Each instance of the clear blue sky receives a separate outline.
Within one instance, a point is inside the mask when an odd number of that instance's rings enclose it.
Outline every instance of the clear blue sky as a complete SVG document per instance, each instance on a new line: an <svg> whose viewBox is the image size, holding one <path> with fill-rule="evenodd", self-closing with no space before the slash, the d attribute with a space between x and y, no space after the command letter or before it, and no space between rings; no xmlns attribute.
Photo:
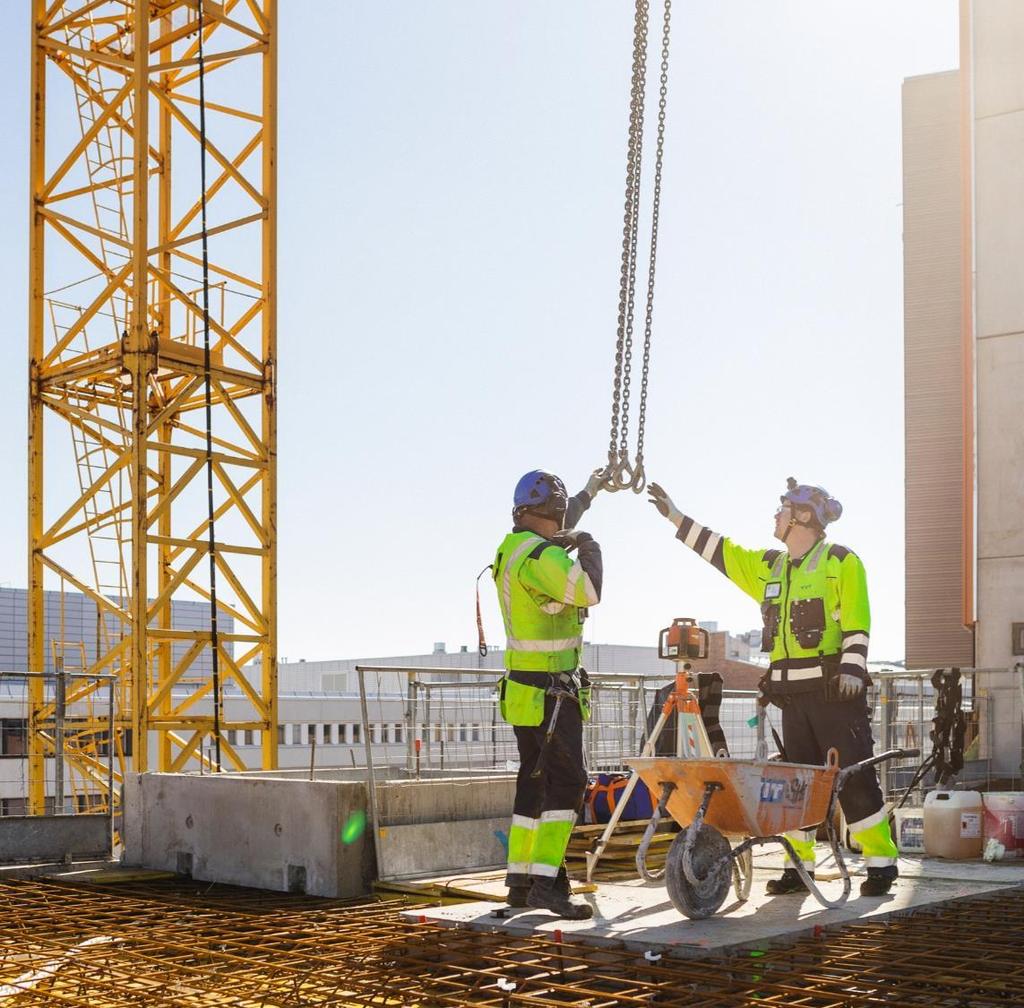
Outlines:
<svg viewBox="0 0 1024 1008"><path fill-rule="evenodd" d="M626 0L315 4L282 0L280 46L280 653L307 659L408 652L474 642L473 580L507 529L511 490L522 471L539 466L560 472L575 491L606 452L616 305L632 14ZM690 0L676 4L647 449L648 470L693 517L749 546L771 545L772 514L787 475L826 485L847 507L833 537L857 550L867 563L875 613L872 658L903 655L903 511L900 88L903 77L956 67L956 1ZM0 497L0 582L25 585L25 500L28 3L9 13L0 53L0 178L0 289L6 322L0 352L4 492ZM638 497L602 495L585 522L605 550L605 595L586 632L593 641L648 644L673 615L690 615L742 631L758 624L757 607L671 537L672 528ZM496 604L488 591L484 616L492 640L502 636Z"/></svg>

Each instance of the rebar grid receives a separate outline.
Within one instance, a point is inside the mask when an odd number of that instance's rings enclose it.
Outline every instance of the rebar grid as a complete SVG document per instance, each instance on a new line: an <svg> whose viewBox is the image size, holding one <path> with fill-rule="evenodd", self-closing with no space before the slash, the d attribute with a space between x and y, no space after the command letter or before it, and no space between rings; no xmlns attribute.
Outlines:
<svg viewBox="0 0 1024 1008"><path fill-rule="evenodd" d="M1004 1006L1024 1003L1024 963L1018 950L1024 933L1024 888L961 900L886 921L871 920L794 940L790 945L709 958L648 961L640 950L556 940L551 933L524 936L448 927L400 917L396 903L330 901L181 882L120 884L116 887L73 886L43 882L0 883L0 1001L15 1008L40 1005L109 1006L303 1006L512 1005L645 1006L723 1008L756 1003L814 1008L855 1008L859 1006Z"/></svg>

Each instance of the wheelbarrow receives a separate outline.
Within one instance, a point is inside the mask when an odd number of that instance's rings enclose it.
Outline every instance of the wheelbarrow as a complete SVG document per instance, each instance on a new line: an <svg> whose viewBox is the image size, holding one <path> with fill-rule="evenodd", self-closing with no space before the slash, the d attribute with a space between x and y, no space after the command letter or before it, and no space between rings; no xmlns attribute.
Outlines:
<svg viewBox="0 0 1024 1008"><path fill-rule="evenodd" d="M824 767L763 759L648 757L628 759L624 762L638 773L653 795L661 796L636 854L637 870L646 882L664 881L673 906L689 919L704 919L719 911L732 884L739 902L748 899L752 878L752 848L776 842L786 850L794 868L817 901L827 909L844 905L851 891L851 881L835 830L834 815L839 791L852 775L889 759L919 756L917 749L890 750L840 770L837 750L829 749ZM784 833L810 827L824 821L829 843L844 884L841 898L830 900L820 891ZM653 872L646 867L647 850L666 810L683 829L671 843L663 871Z"/></svg>

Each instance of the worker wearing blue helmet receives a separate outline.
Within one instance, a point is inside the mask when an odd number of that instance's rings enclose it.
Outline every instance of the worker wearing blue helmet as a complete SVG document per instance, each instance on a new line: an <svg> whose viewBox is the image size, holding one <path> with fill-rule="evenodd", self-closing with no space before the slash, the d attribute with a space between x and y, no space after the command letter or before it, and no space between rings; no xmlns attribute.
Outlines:
<svg viewBox="0 0 1024 1008"><path fill-rule="evenodd" d="M775 515L775 535L785 549L746 549L679 512L666 492L654 482L649 486L650 502L677 528L676 536L760 604L763 622L762 650L770 655L770 666L760 683L761 701L781 707L784 757L791 762L824 765L829 748L836 748L843 767L870 757L874 750L866 699L870 612L865 571L860 559L849 548L827 542L825 529L842 515L842 505L822 487L800 484L790 476ZM896 853L876 772L871 767L852 776L838 796L852 837L863 848L868 876L861 886L862 896L883 896L897 878ZM814 875L814 828L787 834L792 846L808 873ZM769 894L807 891L795 867L787 867L780 878L768 883Z"/></svg>
<svg viewBox="0 0 1024 1008"><path fill-rule="evenodd" d="M511 906L545 909L567 919L586 919L593 915L591 905L572 900L562 860L584 796L587 780L583 759L582 724L589 715L589 682L579 664L582 648L582 627L588 608L600 602L603 572L600 547L589 534L573 528L602 486L597 472L582 491L570 499L560 478L547 471L533 470L518 480L513 499L513 528L499 546L492 568L506 632L505 671L499 690L501 716L514 728L520 759L513 816L508 839L507 898Z"/></svg>

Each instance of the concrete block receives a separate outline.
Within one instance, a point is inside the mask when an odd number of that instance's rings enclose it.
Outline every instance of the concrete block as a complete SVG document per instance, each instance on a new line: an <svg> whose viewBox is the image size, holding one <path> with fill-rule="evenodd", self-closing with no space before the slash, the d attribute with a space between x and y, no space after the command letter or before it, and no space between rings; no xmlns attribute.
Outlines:
<svg viewBox="0 0 1024 1008"><path fill-rule="evenodd" d="M425 823L383 827L381 831L381 850L385 877L399 879L448 872L458 872L503 866L507 860L507 836L510 815L495 818Z"/></svg>
<svg viewBox="0 0 1024 1008"><path fill-rule="evenodd" d="M104 814L79 814L43 816L0 816L0 862L56 862L71 858L106 858L111 856L111 831L109 817Z"/></svg>
<svg viewBox="0 0 1024 1008"><path fill-rule="evenodd" d="M358 783L262 779L232 775L202 776L154 773L138 775L126 787L125 863L170 871L189 871L195 879L285 891L301 889L310 895L350 897L367 893L373 876L373 859L365 831L346 844L341 829L353 814L366 815L366 788Z"/></svg>

